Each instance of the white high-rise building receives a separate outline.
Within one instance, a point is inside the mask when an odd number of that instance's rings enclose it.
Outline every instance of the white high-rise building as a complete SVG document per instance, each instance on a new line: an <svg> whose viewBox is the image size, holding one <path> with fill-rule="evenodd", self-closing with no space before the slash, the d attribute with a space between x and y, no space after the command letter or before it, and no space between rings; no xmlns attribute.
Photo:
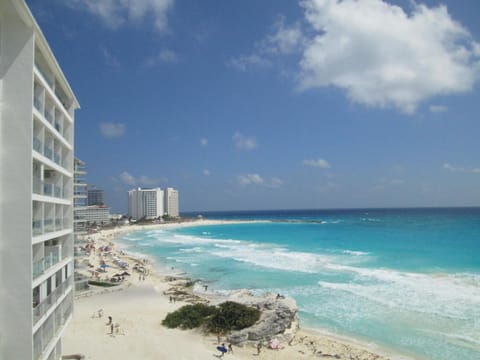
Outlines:
<svg viewBox="0 0 480 360"><path fill-rule="evenodd" d="M164 192L159 188L148 189L136 188L138 189L133 189L128 192L128 215L137 220L143 218L151 219L163 216L164 214Z"/></svg>
<svg viewBox="0 0 480 360"><path fill-rule="evenodd" d="M172 188L166 188L164 191L164 204L166 214L172 217L178 217L179 215L179 202L178 191Z"/></svg>
<svg viewBox="0 0 480 360"><path fill-rule="evenodd" d="M62 354L61 337L72 315L73 307L73 206L74 112L79 106L71 89L45 38L27 6L23 0L0 0L0 267L0 359L60 359Z"/></svg>

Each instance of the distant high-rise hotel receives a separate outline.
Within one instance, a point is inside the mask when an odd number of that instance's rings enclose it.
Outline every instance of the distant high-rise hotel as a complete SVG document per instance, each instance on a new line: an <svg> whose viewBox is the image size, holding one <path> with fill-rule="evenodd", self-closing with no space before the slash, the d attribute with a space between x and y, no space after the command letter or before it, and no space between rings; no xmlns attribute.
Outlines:
<svg viewBox="0 0 480 360"><path fill-rule="evenodd" d="M151 219L160 217L166 214L175 217L179 216L178 197L178 191L171 188L168 188L164 191L159 188L148 189L139 188L133 189L128 192L128 212L131 217L135 219L139 219L144 218ZM167 195L169 200L167 202Z"/></svg>
<svg viewBox="0 0 480 360"><path fill-rule="evenodd" d="M88 204L89 206L96 205L104 205L104 190L96 189L88 189Z"/></svg>
<svg viewBox="0 0 480 360"><path fill-rule="evenodd" d="M173 217L178 217L179 215L179 204L178 191L172 188L166 188L164 191L164 206L166 214Z"/></svg>
<svg viewBox="0 0 480 360"><path fill-rule="evenodd" d="M73 249L74 239L73 226L74 114L79 105L40 28L23 0L0 0L0 238L0 359L37 359L59 360L62 355L61 337L72 316L73 308L73 270L74 264Z"/></svg>

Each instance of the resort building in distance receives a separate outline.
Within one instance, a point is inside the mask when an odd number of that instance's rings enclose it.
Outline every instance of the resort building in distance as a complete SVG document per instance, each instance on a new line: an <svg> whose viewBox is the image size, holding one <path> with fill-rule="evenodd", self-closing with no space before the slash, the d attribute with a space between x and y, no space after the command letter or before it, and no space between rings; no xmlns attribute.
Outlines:
<svg viewBox="0 0 480 360"><path fill-rule="evenodd" d="M47 360L60 359L62 354L61 336L72 316L73 306L73 247L74 241L73 220L74 114L79 105L41 30L33 17L24 0L1 0L0 5L0 170L0 280L0 359L36 359Z"/></svg>
<svg viewBox="0 0 480 360"><path fill-rule="evenodd" d="M144 188L136 188L138 189L133 189L128 192L128 215L134 219L137 220L144 218L151 219L162 217L165 215L172 217L179 217L178 195L178 191L172 188L168 188L164 190L157 188L150 189Z"/></svg>

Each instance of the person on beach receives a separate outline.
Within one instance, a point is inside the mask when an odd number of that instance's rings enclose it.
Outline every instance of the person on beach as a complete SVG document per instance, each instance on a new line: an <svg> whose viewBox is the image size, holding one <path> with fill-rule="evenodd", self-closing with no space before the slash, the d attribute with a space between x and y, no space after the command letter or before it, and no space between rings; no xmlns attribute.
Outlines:
<svg viewBox="0 0 480 360"><path fill-rule="evenodd" d="M233 347L232 343L229 343L228 346L228 350L232 355L233 353Z"/></svg>
<svg viewBox="0 0 480 360"><path fill-rule="evenodd" d="M257 345L257 354L258 356L261 352L262 344L260 341Z"/></svg>
<svg viewBox="0 0 480 360"><path fill-rule="evenodd" d="M111 316L108 316L109 322L105 325L111 325L112 324L112 320L113 320Z"/></svg>
<svg viewBox="0 0 480 360"><path fill-rule="evenodd" d="M227 348L226 348L224 343L223 342L221 346L217 346L217 348L216 349L221 352L220 356L218 357L223 358L224 354L227 353Z"/></svg>

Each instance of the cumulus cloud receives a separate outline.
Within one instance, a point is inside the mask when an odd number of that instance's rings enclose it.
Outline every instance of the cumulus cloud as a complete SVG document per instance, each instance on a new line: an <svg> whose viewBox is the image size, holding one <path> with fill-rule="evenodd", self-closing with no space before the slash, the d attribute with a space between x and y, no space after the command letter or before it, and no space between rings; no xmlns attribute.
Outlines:
<svg viewBox="0 0 480 360"><path fill-rule="evenodd" d="M456 173L480 173L480 168L467 168L463 167L455 166L449 163L445 163L441 166L444 170Z"/></svg>
<svg viewBox="0 0 480 360"><path fill-rule="evenodd" d="M121 173L119 177L121 182L122 182L127 185L134 186L151 186L158 185L161 183L165 182L166 180L162 178L151 178L143 175L139 176L138 177L131 174L126 171L125 171Z"/></svg>
<svg viewBox="0 0 480 360"><path fill-rule="evenodd" d="M174 4L174 0L84 0L71 0L64 3L71 7L85 10L97 16L109 27L113 29L117 29L122 26L128 23L139 23L147 19L153 19L154 27L160 32L166 30L168 23L167 14Z"/></svg>
<svg viewBox="0 0 480 360"><path fill-rule="evenodd" d="M203 175L206 176L210 176L210 171L208 169L204 169L203 171Z"/></svg>
<svg viewBox="0 0 480 360"><path fill-rule="evenodd" d="M246 136L239 132L236 132L233 136L233 138L234 144L237 149L246 150L252 150L256 148L257 146L256 138L252 136Z"/></svg>
<svg viewBox="0 0 480 360"><path fill-rule="evenodd" d="M206 147L208 144L208 139L206 138L201 138L200 141L201 146Z"/></svg>
<svg viewBox="0 0 480 360"><path fill-rule="evenodd" d="M458 23L452 19L445 6L430 7L415 4L411 14L407 14L401 7L389 4L380 0L307 0L303 4L308 22L317 33L304 49L299 84L301 89L334 86L344 89L351 100L357 103L378 107L395 107L406 113L413 113L421 101L434 96L470 91L479 77L480 61L477 49L479 45L472 38L469 32Z"/></svg>
<svg viewBox="0 0 480 360"><path fill-rule="evenodd" d="M283 183L283 182L280 178L274 177L269 180L269 181L264 179L258 174L254 173L254 174L239 175L237 178L238 183L242 186L253 185L258 185L272 188L276 188L280 187Z"/></svg>
<svg viewBox="0 0 480 360"><path fill-rule="evenodd" d="M323 159L319 158L320 159L316 159L304 160L303 163L305 166L316 167L326 169L331 167L328 161L327 161Z"/></svg>
<svg viewBox="0 0 480 360"><path fill-rule="evenodd" d="M120 137L124 135L126 130L126 126L125 124L117 123L109 123L105 122L100 124L100 131L103 136L107 138L113 138Z"/></svg>

